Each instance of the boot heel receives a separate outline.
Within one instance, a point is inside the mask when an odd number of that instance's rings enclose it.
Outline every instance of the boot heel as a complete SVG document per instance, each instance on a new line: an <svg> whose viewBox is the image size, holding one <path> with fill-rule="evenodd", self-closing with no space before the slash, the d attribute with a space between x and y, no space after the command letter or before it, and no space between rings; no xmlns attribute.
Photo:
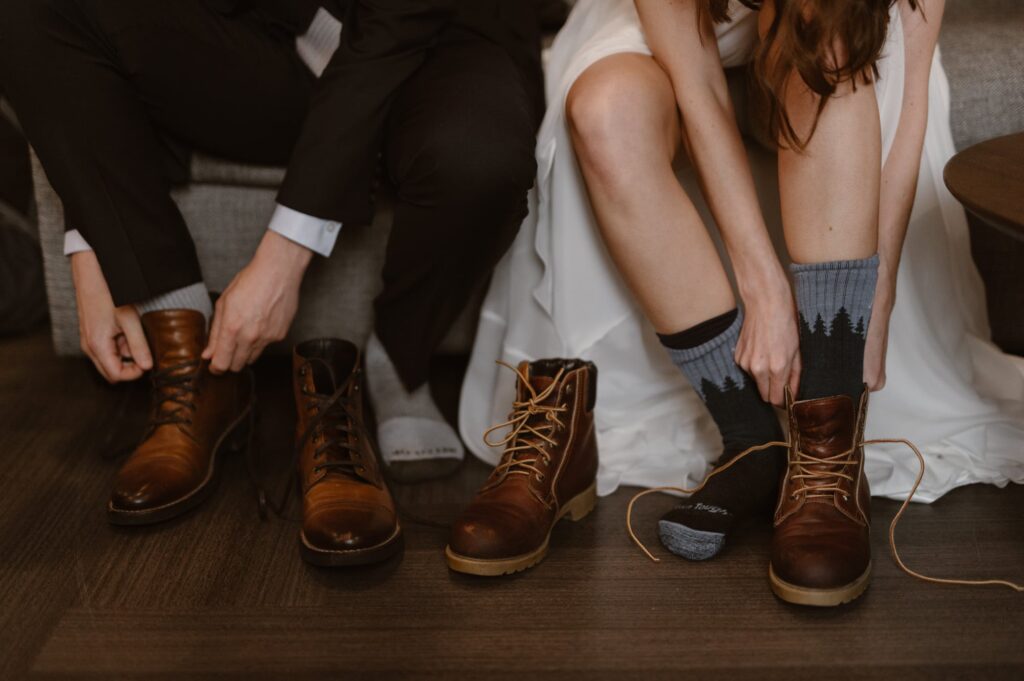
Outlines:
<svg viewBox="0 0 1024 681"><path fill-rule="evenodd" d="M579 521L586 517L595 507L597 498L596 491L596 481L586 490L569 501L564 508L563 515L567 516L573 522Z"/></svg>

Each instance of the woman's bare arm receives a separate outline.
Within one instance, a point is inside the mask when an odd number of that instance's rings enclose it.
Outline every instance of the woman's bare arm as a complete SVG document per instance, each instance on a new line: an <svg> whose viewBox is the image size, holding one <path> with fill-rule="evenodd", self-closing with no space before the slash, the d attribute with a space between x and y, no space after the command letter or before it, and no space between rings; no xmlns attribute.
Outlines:
<svg viewBox="0 0 1024 681"><path fill-rule="evenodd" d="M737 362L754 376L763 397L780 404L782 389L788 383L795 392L799 376L797 328L789 283L771 243L757 197L747 155L736 121L710 18L698 23L697 0L635 0L646 37L655 59L671 79L681 114L684 142L701 181L702 189L722 235L735 272L739 291L746 308L746 319L737 350Z"/></svg>

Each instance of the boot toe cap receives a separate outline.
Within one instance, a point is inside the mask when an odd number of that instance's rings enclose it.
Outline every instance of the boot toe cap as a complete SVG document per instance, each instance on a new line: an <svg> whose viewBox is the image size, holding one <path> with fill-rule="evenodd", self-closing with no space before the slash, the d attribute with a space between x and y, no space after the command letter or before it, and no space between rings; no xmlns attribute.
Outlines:
<svg viewBox="0 0 1024 681"><path fill-rule="evenodd" d="M157 470L152 470L140 475L134 475L129 478L119 478L115 483L110 499L110 507L115 510L126 511L145 511L179 501L195 488L195 484Z"/></svg>
<svg viewBox="0 0 1024 681"><path fill-rule="evenodd" d="M397 527L397 519L391 509L383 506L337 506L307 515L302 532L306 543L316 550L327 551L352 551L376 547L389 541L395 534Z"/></svg>
<svg viewBox="0 0 1024 681"><path fill-rule="evenodd" d="M772 552L772 568L777 577L791 584L811 589L834 589L853 583L869 568L870 556L858 546L859 541L852 541L839 543L832 541L816 541L812 539L790 545Z"/></svg>
<svg viewBox="0 0 1024 681"><path fill-rule="evenodd" d="M536 549L543 543L544 535L533 531L530 524L515 521L500 514L465 513L453 526L449 540L449 548L457 554L476 559L498 559L518 556Z"/></svg>

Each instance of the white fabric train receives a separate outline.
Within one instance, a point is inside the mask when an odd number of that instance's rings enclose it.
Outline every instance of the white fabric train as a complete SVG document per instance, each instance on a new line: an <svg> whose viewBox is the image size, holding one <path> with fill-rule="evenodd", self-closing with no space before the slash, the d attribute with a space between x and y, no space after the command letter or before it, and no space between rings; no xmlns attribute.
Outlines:
<svg viewBox="0 0 1024 681"><path fill-rule="evenodd" d="M537 140L539 177L531 198L531 211L514 244L496 270L484 307L460 405L460 431L472 452L494 464L501 454L484 447L479 436L490 425L504 420L513 395L513 377L494 364L558 356L587 358L599 366L597 422L601 462L597 491L606 496L620 485L691 486L703 479L719 450L717 431L698 398L666 356L609 259L599 238L573 152L564 115L564 100L574 80L589 66L605 56L626 52L649 54L632 0L580 0L554 44L547 65L548 112ZM931 69L928 123L917 193L899 276L897 301L891 324L886 388L872 396L867 438L904 437L918 444L928 460L927 474L915 499L930 502L956 486L974 483L1024 482L1024 360L1003 354L989 342L983 286L971 260L965 214L942 182L942 168L954 152L949 122L949 87L937 52ZM903 91L903 28L895 5L877 87L885 159L896 133ZM874 494L903 499L914 481L917 462L899 452L872 446L867 452L867 471ZM745 63L756 36L756 14L734 2L733 22L717 28L719 47L725 67ZM761 201L781 254L775 156L753 147L749 150ZM708 224L712 224L692 170L683 170L680 178Z"/></svg>

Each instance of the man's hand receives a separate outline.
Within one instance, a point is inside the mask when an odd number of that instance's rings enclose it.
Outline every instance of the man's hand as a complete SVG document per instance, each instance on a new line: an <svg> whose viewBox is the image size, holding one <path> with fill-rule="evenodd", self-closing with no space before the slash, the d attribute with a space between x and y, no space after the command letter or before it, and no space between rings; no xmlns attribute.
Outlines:
<svg viewBox="0 0 1024 681"><path fill-rule="evenodd" d="M767 284L753 287L743 298L745 305L745 317L735 355L736 363L755 379L761 398L777 406L784 405L784 388L788 384L793 394L797 393L801 369L799 349L799 336L796 318L796 309L789 284L780 270Z"/></svg>
<svg viewBox="0 0 1024 681"><path fill-rule="evenodd" d="M152 358L138 312L133 305L115 307L107 284L94 252L84 251L71 255L71 267L77 302L81 347L107 381L113 383L138 379L152 366Z"/></svg>
<svg viewBox="0 0 1024 681"><path fill-rule="evenodd" d="M895 300L895 278L884 273L884 268L880 268L865 345L864 366L864 380L870 391L882 390L886 382L886 361L889 324Z"/></svg>
<svg viewBox="0 0 1024 681"><path fill-rule="evenodd" d="M236 372L255 361L269 343L282 340L286 335L297 311L300 284L313 252L274 232L267 230L250 263L237 274L216 303L209 343L202 356L210 361L210 372L217 374L230 370Z"/></svg>

